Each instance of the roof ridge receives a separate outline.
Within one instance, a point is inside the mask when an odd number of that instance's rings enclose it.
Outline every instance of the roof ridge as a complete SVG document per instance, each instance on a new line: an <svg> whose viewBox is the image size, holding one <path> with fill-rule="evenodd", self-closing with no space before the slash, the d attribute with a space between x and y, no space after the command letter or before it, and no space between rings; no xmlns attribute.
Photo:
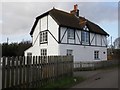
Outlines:
<svg viewBox="0 0 120 90"><path fill-rule="evenodd" d="M69 14L70 15L74 15L70 13L59 9L54 8L49 11L55 10L59 11L63 13Z"/></svg>

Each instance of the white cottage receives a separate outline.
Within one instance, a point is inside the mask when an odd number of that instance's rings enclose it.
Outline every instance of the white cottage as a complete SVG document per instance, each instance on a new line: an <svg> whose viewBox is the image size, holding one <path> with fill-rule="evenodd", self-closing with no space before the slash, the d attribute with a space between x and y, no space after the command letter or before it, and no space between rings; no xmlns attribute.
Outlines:
<svg viewBox="0 0 120 90"><path fill-rule="evenodd" d="M31 31L30 34L32 38L32 47L25 51L25 56L41 56L65 55L73 55L74 57L74 61L86 61L107 60L107 38L108 34L100 27L94 23L83 17L79 16L79 10L77 9L77 5L74 5L74 11L73 9L70 13L53 8L52 10L48 11L37 17L35 21Z"/></svg>

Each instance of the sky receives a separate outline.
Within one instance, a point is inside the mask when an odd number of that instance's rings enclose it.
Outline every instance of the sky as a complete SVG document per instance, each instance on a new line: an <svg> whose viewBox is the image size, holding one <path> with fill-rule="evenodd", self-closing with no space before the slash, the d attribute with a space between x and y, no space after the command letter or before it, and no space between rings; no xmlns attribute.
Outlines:
<svg viewBox="0 0 120 90"><path fill-rule="evenodd" d="M110 35L108 38L109 43L112 35L113 42L118 36L118 0L111 0L111 2L107 1L109 0L104 0L104 2L101 0L95 0L97 1L91 0L86 0L86 2L83 2L83 0L76 0L77 2L70 1L62 2L57 2L54 0L42 2L34 2L37 0L30 0L30 2L18 1L20 2L15 2L15 0L13 0L10 2L7 0L1 2L0 5L0 13L1 11L0 18L0 43L6 42L7 40L7 38L9 38L9 42L19 42L29 40L31 41L32 39L29 33L30 33L32 27L36 17L40 15L53 8L54 6L54 8L68 12L72 11L75 4L78 4L78 7L80 12L80 16L82 16L91 21L95 23L105 30Z"/></svg>

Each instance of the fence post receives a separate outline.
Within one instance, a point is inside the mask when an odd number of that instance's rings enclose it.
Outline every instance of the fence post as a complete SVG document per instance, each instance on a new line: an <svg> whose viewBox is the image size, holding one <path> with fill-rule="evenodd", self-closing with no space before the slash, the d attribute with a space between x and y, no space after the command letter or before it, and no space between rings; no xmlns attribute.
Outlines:
<svg viewBox="0 0 120 90"><path fill-rule="evenodd" d="M32 57L28 56L27 57L27 76L26 74L27 78L26 76L27 88L31 87L30 86L30 65L31 59L30 58Z"/></svg>
<svg viewBox="0 0 120 90"><path fill-rule="evenodd" d="M6 57L3 57L2 64L2 88L3 90L6 86L5 77L5 67L6 61Z"/></svg>
<svg viewBox="0 0 120 90"><path fill-rule="evenodd" d="M7 60L7 68L6 81L6 87L9 87L10 83L10 57L8 57Z"/></svg>
<svg viewBox="0 0 120 90"><path fill-rule="evenodd" d="M58 58L55 56L56 63L57 67L56 76L56 80L58 80Z"/></svg>
<svg viewBox="0 0 120 90"><path fill-rule="evenodd" d="M52 84L54 82L55 78L55 67L54 56L50 56L51 67L52 71L51 74L52 72Z"/></svg>
<svg viewBox="0 0 120 90"><path fill-rule="evenodd" d="M37 66L38 56L36 56L35 63L35 76L34 74L35 78L35 88L37 88L37 78L38 80L37 76L38 78L38 73Z"/></svg>
<svg viewBox="0 0 120 90"><path fill-rule="evenodd" d="M29 79L28 75L29 77L29 67L28 69L29 65L28 64L29 62L28 57L29 59L28 55L26 61L27 61L26 66L26 83L27 83L26 87L28 88Z"/></svg>
<svg viewBox="0 0 120 90"><path fill-rule="evenodd" d="M40 77L40 68L41 70L40 65L40 57L38 55L38 61L37 65L38 73L38 87L37 88L41 87L40 86L40 81L41 83L40 79L41 75Z"/></svg>
<svg viewBox="0 0 120 90"><path fill-rule="evenodd" d="M2 59L0 55L0 89L2 89Z"/></svg>
<svg viewBox="0 0 120 90"><path fill-rule="evenodd" d="M21 87L22 81L22 73L23 75L22 70L22 63L23 57L20 56L19 59L20 63L19 64L19 87Z"/></svg>
<svg viewBox="0 0 120 90"><path fill-rule="evenodd" d="M14 64L15 58L13 56L12 58L11 62L12 61L11 74L11 80L12 78L11 83L11 87L14 87L14 82L15 80L14 75L15 77L14 68L15 68Z"/></svg>
<svg viewBox="0 0 120 90"><path fill-rule="evenodd" d="M24 89L26 85L25 81L26 83L25 77L26 79L26 73L25 69L26 71L25 62L26 57L24 55L22 63L23 64L22 68L23 72L23 78L22 76L23 81L22 79L23 84L22 82L23 87Z"/></svg>
<svg viewBox="0 0 120 90"><path fill-rule="evenodd" d="M16 57L15 60L15 86L19 85L18 84L18 57Z"/></svg>
<svg viewBox="0 0 120 90"><path fill-rule="evenodd" d="M82 62L79 63L80 67L80 70L82 70Z"/></svg>
<svg viewBox="0 0 120 90"><path fill-rule="evenodd" d="M73 68L74 66L73 61L73 57L72 55L70 60L71 70L71 76L73 76Z"/></svg>
<svg viewBox="0 0 120 90"><path fill-rule="evenodd" d="M34 57L33 55L32 60L33 58L31 68L32 68L31 71L32 69L31 77L32 75L31 79L32 87L33 89L34 87L35 78L34 80L35 69L35 65L34 67L35 63L35 55Z"/></svg>

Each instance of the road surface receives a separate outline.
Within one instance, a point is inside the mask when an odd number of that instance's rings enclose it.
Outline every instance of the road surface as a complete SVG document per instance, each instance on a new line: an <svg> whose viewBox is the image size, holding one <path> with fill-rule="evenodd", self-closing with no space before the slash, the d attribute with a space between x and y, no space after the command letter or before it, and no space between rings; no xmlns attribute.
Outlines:
<svg viewBox="0 0 120 90"><path fill-rule="evenodd" d="M76 85L73 87L71 88L118 88L118 68L114 68L110 69L101 70L93 71L86 71L76 72L75 75L78 76L83 76L88 78L88 79L81 83Z"/></svg>

